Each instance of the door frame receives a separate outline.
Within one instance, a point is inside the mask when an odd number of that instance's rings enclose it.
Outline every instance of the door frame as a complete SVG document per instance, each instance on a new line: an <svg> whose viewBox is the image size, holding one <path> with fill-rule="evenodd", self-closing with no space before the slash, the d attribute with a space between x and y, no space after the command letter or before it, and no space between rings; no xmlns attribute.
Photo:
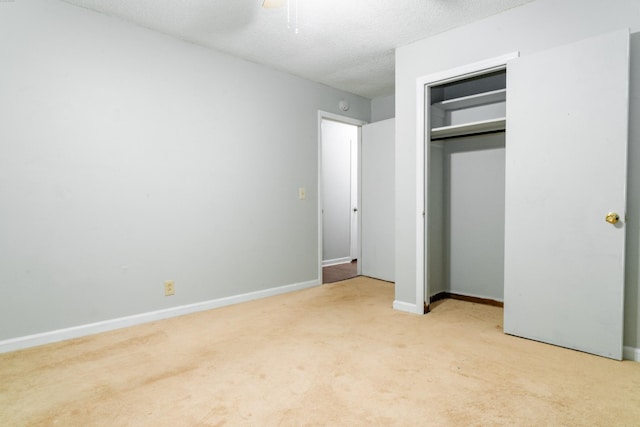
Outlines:
<svg viewBox="0 0 640 427"><path fill-rule="evenodd" d="M320 110L318 110L317 131L317 191L318 197L317 204L318 208L317 212L318 228L318 248L317 267L319 284L322 284L323 279L322 272L323 234L323 207L324 193L322 183L322 130L321 126L323 120L328 120L349 125L353 125L357 127L357 139L356 146L357 154L356 158L357 164L357 206L358 210L357 221L358 226L357 247L356 255L359 260L361 257L361 217L360 213L361 199L361 158L362 142L361 140L362 128L367 122L349 117L336 114ZM357 262L357 274L361 275L361 262Z"/></svg>
<svg viewBox="0 0 640 427"><path fill-rule="evenodd" d="M416 241L416 295L415 314L426 314L429 310L429 304L427 300L429 296L428 281L429 255L428 241L426 234L429 219L426 192L429 185L428 176L426 167L430 161L431 140L430 135L430 119L426 105L430 103L430 87L471 77L489 72L506 68L508 61L519 57L519 50L507 54L420 77L416 81L417 118L416 159Z"/></svg>

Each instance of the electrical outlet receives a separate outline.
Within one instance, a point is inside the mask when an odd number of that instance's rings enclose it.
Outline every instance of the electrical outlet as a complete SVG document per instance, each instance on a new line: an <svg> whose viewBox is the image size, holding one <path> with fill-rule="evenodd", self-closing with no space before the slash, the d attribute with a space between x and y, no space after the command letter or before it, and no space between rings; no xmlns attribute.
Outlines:
<svg viewBox="0 0 640 427"><path fill-rule="evenodd" d="M174 281L172 280L168 280L170 281L165 281L164 285L164 289L165 295L166 296L174 295L175 291L174 286Z"/></svg>
<svg viewBox="0 0 640 427"><path fill-rule="evenodd" d="M300 187L299 190L299 198L300 200L304 200L306 197L306 191L304 187Z"/></svg>

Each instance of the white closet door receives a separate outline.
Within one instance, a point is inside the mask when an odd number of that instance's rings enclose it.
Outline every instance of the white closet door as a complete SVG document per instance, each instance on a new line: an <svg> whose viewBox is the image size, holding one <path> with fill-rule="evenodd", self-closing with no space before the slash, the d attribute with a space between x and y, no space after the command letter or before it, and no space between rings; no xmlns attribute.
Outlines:
<svg viewBox="0 0 640 427"><path fill-rule="evenodd" d="M513 60L507 67L507 104L504 331L510 334L617 359L622 358L627 146L628 131L629 31L619 31ZM609 211L619 213L620 220L615 226L604 220Z"/></svg>

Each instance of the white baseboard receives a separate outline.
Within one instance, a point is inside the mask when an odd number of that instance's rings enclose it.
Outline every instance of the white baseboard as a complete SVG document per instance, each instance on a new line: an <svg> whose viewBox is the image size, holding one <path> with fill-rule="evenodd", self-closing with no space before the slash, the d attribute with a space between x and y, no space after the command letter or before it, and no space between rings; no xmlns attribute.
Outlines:
<svg viewBox="0 0 640 427"><path fill-rule="evenodd" d="M342 264L350 263L353 259L350 257L343 257L345 258L341 258L329 260L323 260L322 262L322 266L324 267Z"/></svg>
<svg viewBox="0 0 640 427"><path fill-rule="evenodd" d="M394 300L393 305L393 309L400 311L406 312L410 313L423 315L424 313L424 309L423 305L418 307L417 305L404 302L396 300Z"/></svg>
<svg viewBox="0 0 640 427"><path fill-rule="evenodd" d="M216 299L149 312L67 328L0 341L0 353L4 353L37 346L66 340L141 324L184 315L272 296L321 285L320 280L316 279L311 281L288 285Z"/></svg>
<svg viewBox="0 0 640 427"><path fill-rule="evenodd" d="M633 361L640 362L640 348L631 347L627 346L623 346L623 359L625 360L629 360Z"/></svg>

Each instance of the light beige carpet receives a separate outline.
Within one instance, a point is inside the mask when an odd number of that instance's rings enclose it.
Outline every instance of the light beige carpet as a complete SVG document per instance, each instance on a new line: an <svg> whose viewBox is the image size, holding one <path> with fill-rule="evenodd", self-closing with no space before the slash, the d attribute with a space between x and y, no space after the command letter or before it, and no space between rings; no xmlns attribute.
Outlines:
<svg viewBox="0 0 640 427"><path fill-rule="evenodd" d="M393 284L365 278L357 278L321 287L23 351L0 355L0 426L290 426L313 425L356 426L418 425L455 426L523 425L528 426L640 426L640 362L619 362L502 334L502 309L454 300L441 301L427 317L392 311Z"/></svg>

